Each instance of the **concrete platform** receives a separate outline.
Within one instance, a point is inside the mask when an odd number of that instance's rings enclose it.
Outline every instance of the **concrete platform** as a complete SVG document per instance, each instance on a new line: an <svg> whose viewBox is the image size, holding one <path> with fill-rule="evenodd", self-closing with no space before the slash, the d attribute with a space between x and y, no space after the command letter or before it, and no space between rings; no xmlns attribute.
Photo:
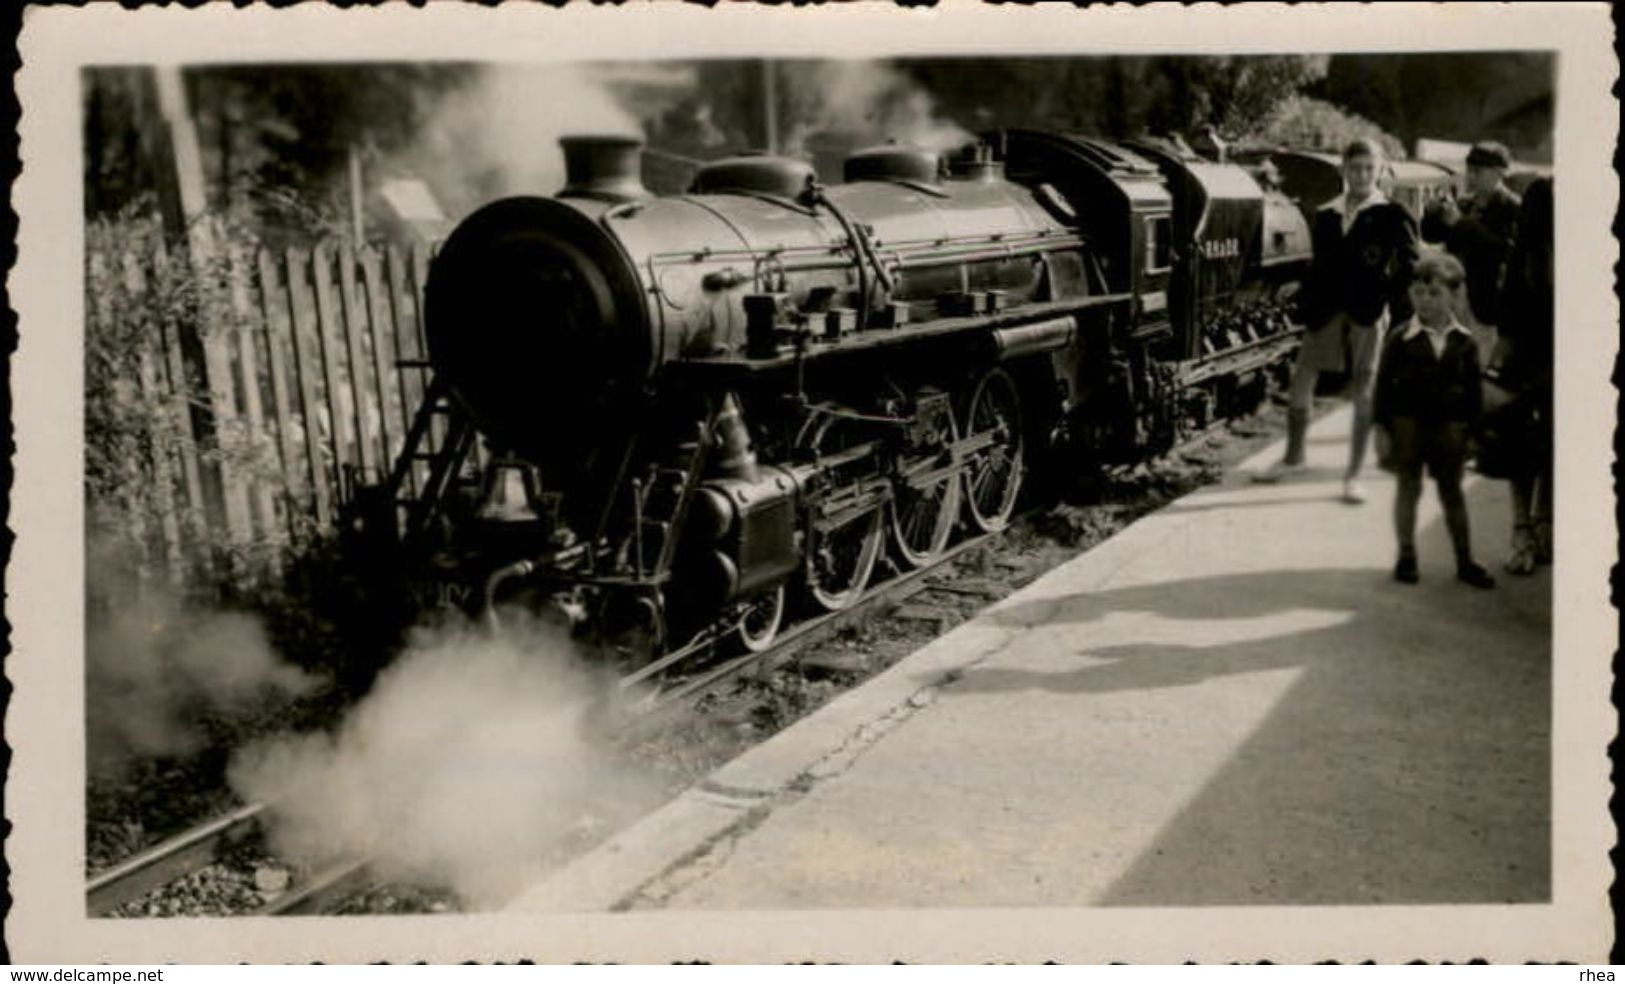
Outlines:
<svg viewBox="0 0 1625 984"><path fill-rule="evenodd" d="M1248 480L1281 452L1270 447L1220 484L1181 499L996 605L718 771L703 783L516 900L514 911L739 910L1542 902L1551 895L1551 572L1518 579L1500 572L1509 540L1506 484L1474 479L1468 489L1478 555L1501 582L1487 593L1459 584L1432 488L1421 509L1422 584L1410 588L1392 582L1391 479L1371 468L1365 478L1371 501L1352 507L1336 500L1349 416L1343 410L1313 428L1310 473L1275 487Z"/></svg>

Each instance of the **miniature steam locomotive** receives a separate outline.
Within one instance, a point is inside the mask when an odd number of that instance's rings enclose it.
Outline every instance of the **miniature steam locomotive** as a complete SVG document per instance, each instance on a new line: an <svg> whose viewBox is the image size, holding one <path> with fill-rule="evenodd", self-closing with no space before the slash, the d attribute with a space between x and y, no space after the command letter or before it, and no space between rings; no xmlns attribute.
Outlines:
<svg viewBox="0 0 1625 984"><path fill-rule="evenodd" d="M391 477L373 492L366 525L403 571L439 584L473 611L518 599L556 612L634 667L666 662L696 639L729 636L752 650L770 646L789 606L836 611L860 600L878 568L915 569L939 559L959 530L996 532L1008 524L1028 478L1048 465L1129 462L1172 446L1184 427L1253 404L1296 344L1290 298L1309 260L1309 227L1297 204L1238 165L1203 160L1172 143L1116 143L1040 131L996 131L947 159L895 144L857 152L845 161L843 183L820 185L809 163L771 156L737 156L702 166L688 194L654 197L641 187L636 140L566 138L567 186L555 196L498 200L469 216L444 243L430 269L424 322L434 376Z"/></svg>

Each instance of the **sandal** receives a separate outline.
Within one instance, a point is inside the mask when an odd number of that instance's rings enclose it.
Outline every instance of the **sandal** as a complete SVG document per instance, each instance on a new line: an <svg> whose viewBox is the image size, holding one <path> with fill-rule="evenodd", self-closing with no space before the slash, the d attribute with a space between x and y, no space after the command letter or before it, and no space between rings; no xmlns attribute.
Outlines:
<svg viewBox="0 0 1625 984"><path fill-rule="evenodd" d="M1535 535L1531 527L1521 523L1514 529L1512 554L1505 564L1505 569L1508 573L1519 576L1528 576L1533 574L1537 567L1537 548Z"/></svg>
<svg viewBox="0 0 1625 984"><path fill-rule="evenodd" d="M1535 562L1540 565L1549 565L1553 563L1552 525L1548 522L1541 522L1536 525L1534 533L1534 546L1533 550Z"/></svg>

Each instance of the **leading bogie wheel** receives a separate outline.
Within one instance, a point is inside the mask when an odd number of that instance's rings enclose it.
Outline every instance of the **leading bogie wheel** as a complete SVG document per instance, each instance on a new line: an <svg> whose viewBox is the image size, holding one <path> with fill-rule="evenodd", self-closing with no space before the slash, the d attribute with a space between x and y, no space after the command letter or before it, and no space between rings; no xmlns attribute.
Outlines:
<svg viewBox="0 0 1625 984"><path fill-rule="evenodd" d="M771 647L777 636L783 617L785 605L785 587L781 584L746 603L738 625L739 638L746 650L755 653L765 652Z"/></svg>
<svg viewBox="0 0 1625 984"><path fill-rule="evenodd" d="M1019 394L1012 377L1002 369L993 369L978 381L966 406L962 431L967 439L983 439L986 443L969 456L963 473L967 511L973 524L983 532L999 532L1009 525L1025 474L1024 447Z"/></svg>

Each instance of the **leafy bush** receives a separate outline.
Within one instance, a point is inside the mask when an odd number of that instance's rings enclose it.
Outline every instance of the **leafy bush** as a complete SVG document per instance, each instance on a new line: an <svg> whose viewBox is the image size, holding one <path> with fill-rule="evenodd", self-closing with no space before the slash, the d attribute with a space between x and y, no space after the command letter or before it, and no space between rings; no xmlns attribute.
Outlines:
<svg viewBox="0 0 1625 984"><path fill-rule="evenodd" d="M90 568L93 578L109 566L143 580L155 575L165 560L158 531L166 524L172 529L201 526L202 515L184 499L177 452L190 445L191 432L185 417L198 397L191 379L171 379L162 341L165 330L195 316L197 297L192 280L176 265L143 262L161 253L162 237L157 221L127 212L117 218L92 222L87 231L84 439L88 540L98 562Z"/></svg>
<svg viewBox="0 0 1625 984"><path fill-rule="evenodd" d="M220 495L214 479L222 466L241 479L281 484L271 441L217 415L203 375L204 348L213 340L257 327L255 309L232 298L235 270L227 254L194 260L166 243L161 223L148 211L135 206L115 216L92 221L87 226L85 358L85 487L89 541L97 562L91 572L107 585L131 579L140 584L163 574L194 583L212 561L226 560L226 567L261 566L265 557L240 557L245 545L228 543L223 530L212 527L207 506L189 495L185 461L196 461L204 497ZM262 551L286 545L261 541L248 549ZM220 242L231 242L221 227Z"/></svg>
<svg viewBox="0 0 1625 984"><path fill-rule="evenodd" d="M1250 140L1266 144L1337 153L1349 142L1357 138L1375 139L1380 143L1391 160L1401 160L1407 156L1402 142L1368 119L1346 111L1333 104L1315 98L1294 94L1280 101L1275 107L1248 136Z"/></svg>

